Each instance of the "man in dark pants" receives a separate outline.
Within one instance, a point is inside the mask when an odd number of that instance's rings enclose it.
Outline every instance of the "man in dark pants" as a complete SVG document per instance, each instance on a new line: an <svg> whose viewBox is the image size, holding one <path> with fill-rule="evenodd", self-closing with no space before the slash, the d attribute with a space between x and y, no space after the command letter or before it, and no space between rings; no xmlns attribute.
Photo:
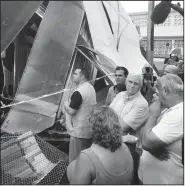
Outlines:
<svg viewBox="0 0 185 186"><path fill-rule="evenodd" d="M69 163L76 159L80 152L85 149L90 147L92 143L92 126L90 122L89 123L89 118L92 112L94 105L96 105L96 95L94 87L88 82L89 76L88 78L89 74L86 69L76 69L73 76L73 81L77 86L77 88L73 94L72 94L70 103L66 102L64 106L66 121L67 130L70 136L69 153Z"/></svg>

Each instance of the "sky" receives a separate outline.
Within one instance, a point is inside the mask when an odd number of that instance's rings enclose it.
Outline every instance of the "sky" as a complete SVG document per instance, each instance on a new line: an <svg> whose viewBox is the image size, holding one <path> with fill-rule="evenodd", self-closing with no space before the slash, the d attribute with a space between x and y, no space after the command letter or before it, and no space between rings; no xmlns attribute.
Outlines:
<svg viewBox="0 0 185 186"><path fill-rule="evenodd" d="M127 13L137 12L148 11L148 1L121 1L122 5L124 9ZM179 2L180 2L182 8L183 6L183 1L173 1L171 2L175 4ZM162 1L155 1L155 5L159 3L160 2Z"/></svg>

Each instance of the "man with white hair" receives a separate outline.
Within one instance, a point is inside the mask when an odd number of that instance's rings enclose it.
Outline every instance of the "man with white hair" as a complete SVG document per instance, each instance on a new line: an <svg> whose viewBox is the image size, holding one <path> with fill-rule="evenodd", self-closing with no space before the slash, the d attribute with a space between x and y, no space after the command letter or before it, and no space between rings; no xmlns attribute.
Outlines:
<svg viewBox="0 0 185 186"><path fill-rule="evenodd" d="M167 65L164 69L163 75L169 74L173 74L178 76L179 70L177 66L173 65ZM153 100L157 100L158 98L158 97L155 92L153 95Z"/></svg>
<svg viewBox="0 0 185 186"><path fill-rule="evenodd" d="M182 159L183 127L183 83L181 79L176 75L172 74L168 74L158 79L156 87L156 92L159 98L159 101L156 101L150 105L149 112L149 117L147 122L145 126L141 128L140 135L142 143L142 146L144 150L141 159L138 173L141 181L145 184L183 184L183 166ZM166 161L162 161L156 157L156 153L160 153L164 148L169 152L169 156ZM161 104L168 109L161 113Z"/></svg>
<svg viewBox="0 0 185 186"><path fill-rule="evenodd" d="M136 154L136 142L139 147L138 140L138 138L133 136L137 136L137 131L144 123L147 120L148 116L148 104L145 98L141 95L140 90L142 86L143 82L143 78L142 75L136 74L129 74L126 80L126 86L127 90L118 94L117 95L114 99L110 106L118 115L122 129L123 135L125 135L123 138L124 142L127 142L127 144L133 156L134 160L134 171L135 169L134 176L134 182L131 184L138 184L138 178L137 173L139 158L139 154ZM132 135L127 135L127 134L131 134Z"/></svg>
<svg viewBox="0 0 185 186"><path fill-rule="evenodd" d="M173 74L178 75L179 71L178 67L174 65L167 65L164 69L164 75L169 73Z"/></svg>
<svg viewBox="0 0 185 186"><path fill-rule="evenodd" d="M141 95L140 90L142 86L143 82L143 80L142 75L134 74L129 74L126 80L126 86L127 90L124 92L119 93L114 99L110 106L116 112L120 118L123 133L125 134L130 133L131 129L135 131L143 124L146 120L148 116L148 104L144 97Z"/></svg>

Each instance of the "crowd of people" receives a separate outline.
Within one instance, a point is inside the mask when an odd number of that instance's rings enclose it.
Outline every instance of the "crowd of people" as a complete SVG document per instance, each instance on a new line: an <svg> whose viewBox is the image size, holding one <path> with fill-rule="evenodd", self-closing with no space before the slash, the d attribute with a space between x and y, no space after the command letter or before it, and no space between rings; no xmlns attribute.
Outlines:
<svg viewBox="0 0 185 186"><path fill-rule="evenodd" d="M178 76L179 68L176 64L167 63L164 68L164 72L162 76L158 77L154 76L152 68L146 65L142 70L143 74L129 74L129 71L124 67L118 66L115 70L115 79L117 84L110 87L107 94L105 105L100 107L96 107L96 93L94 88L90 83L88 69L76 69L73 76L73 81L78 87L72 94L69 101L65 102L64 108L64 112L66 119L66 127L70 136L69 153L69 165L67 170L67 174L70 184L183 184L183 110L183 80Z"/></svg>
<svg viewBox="0 0 185 186"><path fill-rule="evenodd" d="M173 70L169 72L171 73L171 72L174 74L178 75L182 80L184 83L184 62L178 55L170 54L170 58L165 58L164 63L164 69L167 68L165 67L170 65L170 68L173 68ZM167 72L168 74L168 71Z"/></svg>

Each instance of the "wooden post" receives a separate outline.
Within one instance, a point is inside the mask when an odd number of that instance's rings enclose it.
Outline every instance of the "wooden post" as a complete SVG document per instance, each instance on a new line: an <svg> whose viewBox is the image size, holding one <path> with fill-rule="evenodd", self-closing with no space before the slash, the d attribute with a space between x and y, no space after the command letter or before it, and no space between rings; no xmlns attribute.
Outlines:
<svg viewBox="0 0 185 186"><path fill-rule="evenodd" d="M154 24L151 19L151 15L154 9L154 5L155 1L148 1L148 18L147 33L147 59L151 66L153 67L153 57L154 41Z"/></svg>

